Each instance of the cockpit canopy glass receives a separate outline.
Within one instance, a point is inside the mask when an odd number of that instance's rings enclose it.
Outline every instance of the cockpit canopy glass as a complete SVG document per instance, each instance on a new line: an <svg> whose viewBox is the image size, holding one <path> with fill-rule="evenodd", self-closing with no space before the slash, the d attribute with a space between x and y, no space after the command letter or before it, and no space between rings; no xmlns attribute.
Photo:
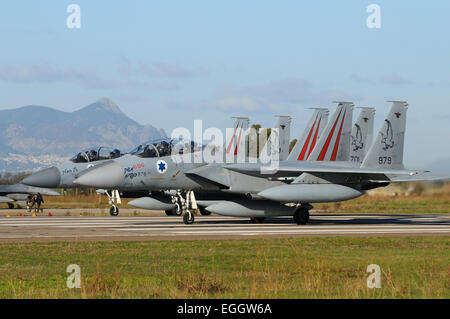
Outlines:
<svg viewBox="0 0 450 319"><path fill-rule="evenodd" d="M150 141L145 143L138 146L130 152L131 155L135 155L141 157L149 158L154 157L162 157L179 154L183 154L190 153L202 150L203 146L191 141L184 139L180 139L164 138Z"/></svg>
<svg viewBox="0 0 450 319"><path fill-rule="evenodd" d="M73 163L77 163L92 162L100 160L104 160L118 158L124 154L119 150L108 147L100 147L98 148L93 148L82 151L77 154L70 159Z"/></svg>

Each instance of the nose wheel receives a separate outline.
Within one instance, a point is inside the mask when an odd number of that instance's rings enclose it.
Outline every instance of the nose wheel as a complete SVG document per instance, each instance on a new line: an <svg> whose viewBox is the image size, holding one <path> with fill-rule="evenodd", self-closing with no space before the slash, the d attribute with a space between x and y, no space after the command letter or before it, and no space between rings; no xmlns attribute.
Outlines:
<svg viewBox="0 0 450 319"><path fill-rule="evenodd" d="M195 219L194 215L191 210L195 210L198 209L193 191L185 191L185 197L184 199L181 190L177 191L177 196L179 200L180 206L180 210L183 214L183 222L186 224L193 224Z"/></svg>
<svg viewBox="0 0 450 319"><path fill-rule="evenodd" d="M110 209L110 211L109 211L111 216L117 216L119 213L119 208L117 206L113 205Z"/></svg>
<svg viewBox="0 0 450 319"><path fill-rule="evenodd" d="M119 204L121 203L120 195L118 190L112 190L111 196L107 190L105 190L105 193L108 197L108 201L112 206L110 207L110 211L109 211L111 216L117 216L119 213L119 209L116 205L116 203Z"/></svg>

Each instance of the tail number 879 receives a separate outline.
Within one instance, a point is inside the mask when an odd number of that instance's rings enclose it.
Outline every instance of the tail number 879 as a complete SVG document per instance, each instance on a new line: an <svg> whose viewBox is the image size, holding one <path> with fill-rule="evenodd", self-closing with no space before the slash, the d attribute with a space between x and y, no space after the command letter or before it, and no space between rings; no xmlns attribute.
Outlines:
<svg viewBox="0 0 450 319"><path fill-rule="evenodd" d="M385 156L383 157L379 157L379 164L391 164L392 162L392 158L390 157Z"/></svg>

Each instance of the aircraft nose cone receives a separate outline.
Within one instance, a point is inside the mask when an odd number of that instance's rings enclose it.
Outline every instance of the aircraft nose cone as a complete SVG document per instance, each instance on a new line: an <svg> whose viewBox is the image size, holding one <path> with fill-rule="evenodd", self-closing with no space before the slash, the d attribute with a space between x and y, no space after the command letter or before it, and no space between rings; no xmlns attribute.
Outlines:
<svg viewBox="0 0 450 319"><path fill-rule="evenodd" d="M56 188L60 186L61 177L61 173L57 167L51 167L46 169L39 171L23 179L22 183L31 186L49 188Z"/></svg>
<svg viewBox="0 0 450 319"><path fill-rule="evenodd" d="M113 161L106 163L97 165L88 169L83 172L75 179L74 183L77 184L88 187L97 188L102 188L107 189L116 188L121 185L124 179L122 166L118 163Z"/></svg>

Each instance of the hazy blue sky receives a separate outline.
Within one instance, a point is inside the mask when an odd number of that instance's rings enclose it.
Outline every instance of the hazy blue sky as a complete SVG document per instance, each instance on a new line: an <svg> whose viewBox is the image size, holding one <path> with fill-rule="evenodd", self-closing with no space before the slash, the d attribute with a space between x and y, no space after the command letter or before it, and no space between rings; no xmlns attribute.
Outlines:
<svg viewBox="0 0 450 319"><path fill-rule="evenodd" d="M293 135L298 135L311 112L305 108L312 106L334 107L330 102L337 99L354 101L357 105L377 107L377 130L389 107L385 100L400 99L409 101L406 143L406 164L419 165L439 159L450 158L450 18L450 1L232 1L98 1L3 1L0 6L0 108L4 109L33 104L50 106L70 112L105 96L114 100L126 114L143 124L149 123L168 131L179 126L191 127L194 119L203 119L205 126L231 126L231 115L250 115L251 121L271 126L275 114L293 115ZM67 7L71 2L81 6L81 29L70 29L66 27ZM381 7L381 29L370 29L366 26L367 6L373 2Z"/></svg>

